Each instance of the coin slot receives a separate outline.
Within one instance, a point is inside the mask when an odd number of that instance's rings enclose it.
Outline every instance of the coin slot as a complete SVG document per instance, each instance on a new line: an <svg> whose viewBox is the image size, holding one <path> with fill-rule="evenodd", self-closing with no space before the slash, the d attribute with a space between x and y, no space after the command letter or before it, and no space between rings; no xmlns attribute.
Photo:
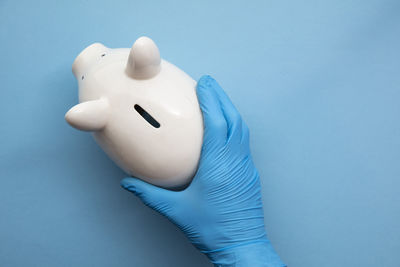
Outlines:
<svg viewBox="0 0 400 267"><path fill-rule="evenodd" d="M150 124L154 127L157 128L161 127L160 126L160 123L156 120L146 111L139 105L137 104L135 104L134 107L137 112Z"/></svg>

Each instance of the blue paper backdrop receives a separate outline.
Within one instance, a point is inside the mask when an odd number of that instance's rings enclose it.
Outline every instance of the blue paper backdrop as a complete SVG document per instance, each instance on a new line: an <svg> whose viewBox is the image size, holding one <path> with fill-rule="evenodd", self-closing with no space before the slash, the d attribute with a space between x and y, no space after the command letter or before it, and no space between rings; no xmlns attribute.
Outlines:
<svg viewBox="0 0 400 267"><path fill-rule="evenodd" d="M208 260L193 248L179 231L164 218L141 204L135 197L119 187L119 180L125 175L106 156L88 134L74 130L64 122L64 113L77 102L77 85L71 72L72 61L81 50L97 40L110 47L130 47L137 37L146 34L156 41L164 58L176 64L197 80L202 74L212 74L227 91L250 127L253 156L261 174L267 226L270 239L283 260L290 266L365 266L400 266L400 15L399 0L303 1L55 1L10 1L0 0L0 76L1 80L0 111L0 266L209 266Z"/></svg>

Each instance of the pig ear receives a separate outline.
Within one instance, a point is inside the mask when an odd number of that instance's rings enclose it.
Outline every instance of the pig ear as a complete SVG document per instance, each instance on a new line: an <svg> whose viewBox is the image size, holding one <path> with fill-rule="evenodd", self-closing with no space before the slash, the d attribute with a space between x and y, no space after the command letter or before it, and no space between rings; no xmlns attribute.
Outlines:
<svg viewBox="0 0 400 267"><path fill-rule="evenodd" d="M136 40L132 47L130 51L126 68L126 73L130 76L136 79L148 79L157 75L160 70L160 65L161 61L160 54L158 48L154 42L150 38L146 37L141 37Z"/></svg>
<svg viewBox="0 0 400 267"><path fill-rule="evenodd" d="M109 109L109 105L107 100L102 98L102 99L84 102L74 106L66 113L65 118L68 123L73 127L85 131L97 131L101 130L106 126L108 119Z"/></svg>

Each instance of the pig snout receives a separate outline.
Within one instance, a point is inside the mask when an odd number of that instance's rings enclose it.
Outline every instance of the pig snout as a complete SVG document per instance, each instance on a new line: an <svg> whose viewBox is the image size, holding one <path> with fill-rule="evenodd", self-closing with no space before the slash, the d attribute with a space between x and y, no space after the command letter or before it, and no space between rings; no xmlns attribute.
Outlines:
<svg viewBox="0 0 400 267"><path fill-rule="evenodd" d="M72 71L77 80L80 80L84 78L84 74L93 64L97 62L97 59L101 57L108 49L107 47L100 43L94 43L84 49L76 58L73 63L72 67Z"/></svg>

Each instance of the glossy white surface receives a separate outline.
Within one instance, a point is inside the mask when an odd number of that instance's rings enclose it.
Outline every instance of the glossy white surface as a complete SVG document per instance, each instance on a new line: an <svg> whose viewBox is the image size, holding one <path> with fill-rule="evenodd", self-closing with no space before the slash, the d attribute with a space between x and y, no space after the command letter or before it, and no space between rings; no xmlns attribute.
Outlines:
<svg viewBox="0 0 400 267"><path fill-rule="evenodd" d="M172 64L160 58L159 49L149 37L141 37L134 44L131 49L110 49L99 43L92 44L81 52L75 60L72 67L73 72L79 84L79 97L80 103L70 109L66 114L65 118L71 126L84 131L93 131L94 138L107 154L123 169L129 174L156 185L170 188L184 185L190 182L197 169L202 144L203 128L202 116L197 99L195 89L196 82L184 72ZM148 114L143 114L143 110Z"/></svg>

